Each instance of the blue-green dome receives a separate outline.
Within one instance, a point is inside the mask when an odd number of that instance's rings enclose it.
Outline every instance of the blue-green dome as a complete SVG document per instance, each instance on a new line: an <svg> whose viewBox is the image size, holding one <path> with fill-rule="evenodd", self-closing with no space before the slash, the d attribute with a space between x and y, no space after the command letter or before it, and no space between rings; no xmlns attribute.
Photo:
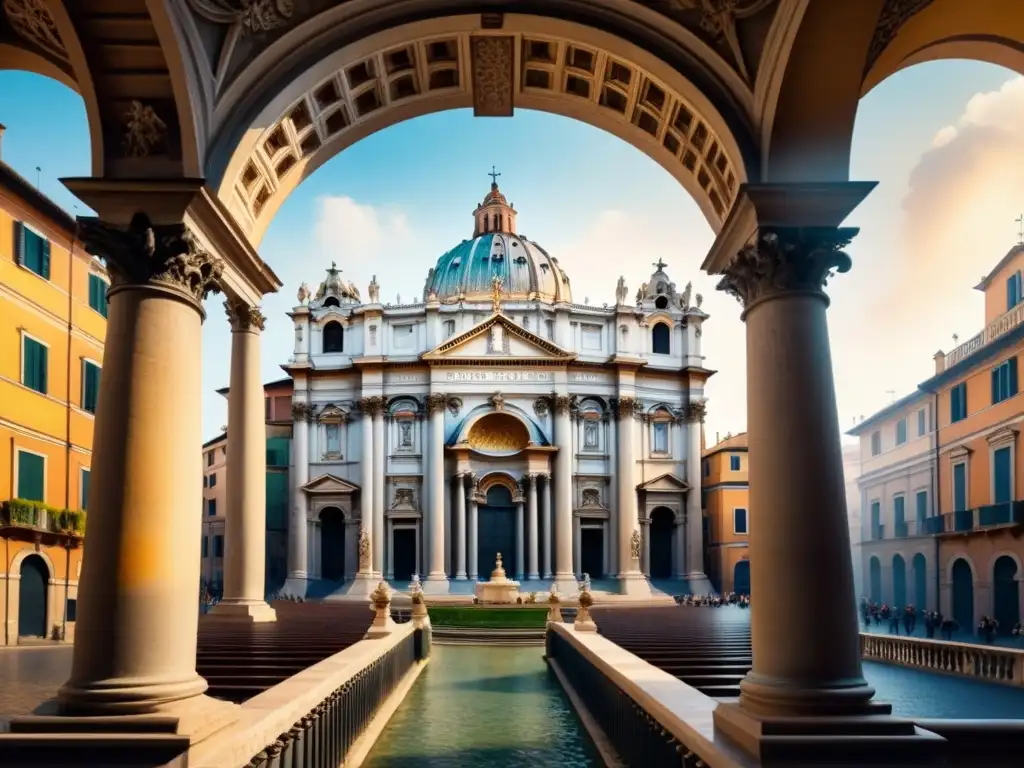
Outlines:
<svg viewBox="0 0 1024 768"><path fill-rule="evenodd" d="M464 241L440 257L435 267L428 274L424 291L424 299L445 301L463 298L470 301L491 299L493 276L499 276L503 282L502 297L506 300L529 300L538 299L549 302L571 302L571 292L568 278L556 260L535 243L517 235L504 232L491 232Z"/></svg>

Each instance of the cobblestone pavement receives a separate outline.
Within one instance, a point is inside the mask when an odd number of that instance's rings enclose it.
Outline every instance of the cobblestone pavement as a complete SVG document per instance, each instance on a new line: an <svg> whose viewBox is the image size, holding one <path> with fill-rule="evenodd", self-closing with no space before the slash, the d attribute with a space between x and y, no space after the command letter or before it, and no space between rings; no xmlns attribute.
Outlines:
<svg viewBox="0 0 1024 768"><path fill-rule="evenodd" d="M54 695L58 689L70 676L73 650L71 646L29 647L0 649L0 730L6 730L6 722L10 717L30 714L36 706Z"/></svg>

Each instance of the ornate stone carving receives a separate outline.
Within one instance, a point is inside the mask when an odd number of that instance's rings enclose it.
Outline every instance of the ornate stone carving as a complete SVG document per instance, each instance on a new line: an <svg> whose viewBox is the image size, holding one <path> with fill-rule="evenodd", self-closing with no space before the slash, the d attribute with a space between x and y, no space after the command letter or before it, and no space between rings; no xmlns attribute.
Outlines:
<svg viewBox="0 0 1024 768"><path fill-rule="evenodd" d="M600 491L595 488L587 488L582 491L582 500L581 507L600 507Z"/></svg>
<svg viewBox="0 0 1024 768"><path fill-rule="evenodd" d="M630 551L631 557L634 562L639 562L641 554L641 535L638 528L634 528L630 540Z"/></svg>
<svg viewBox="0 0 1024 768"><path fill-rule="evenodd" d="M380 287L376 279L376 275L373 275L371 281L368 286L368 291L369 303L374 304L379 303Z"/></svg>
<svg viewBox="0 0 1024 768"><path fill-rule="evenodd" d="M452 396L446 398L446 405L452 416L457 416L463 407L463 402L460 398Z"/></svg>
<svg viewBox="0 0 1024 768"><path fill-rule="evenodd" d="M88 251L103 258L111 275L113 285L155 283L180 291L199 303L211 293L219 293L222 268L220 261L203 250L183 223L167 225L153 225L145 214L137 213L126 230L92 217L80 217L78 221L79 235L86 245Z"/></svg>
<svg viewBox="0 0 1024 768"><path fill-rule="evenodd" d="M432 393L427 396L426 403L426 409L429 414L437 413L443 411L447 404L447 396L441 393Z"/></svg>
<svg viewBox="0 0 1024 768"><path fill-rule="evenodd" d="M295 0L188 0L191 6L197 14L211 22L229 25L239 23L244 34L266 32L287 25L293 17Z"/></svg>
<svg viewBox="0 0 1024 768"><path fill-rule="evenodd" d="M619 397L614 403L617 415L620 420L626 420L631 418L639 411L639 402L633 397L626 396L624 397Z"/></svg>
<svg viewBox="0 0 1024 768"><path fill-rule="evenodd" d="M394 497L391 509L416 509L416 502L414 490L410 488L396 488Z"/></svg>
<svg viewBox="0 0 1024 768"><path fill-rule="evenodd" d="M501 312L501 295L504 288L504 279L497 275L492 276L492 290L491 294L492 304L492 313L497 314Z"/></svg>
<svg viewBox="0 0 1024 768"><path fill-rule="evenodd" d="M533 404L533 410L538 417L544 417L548 414L550 407L550 399L546 397L538 397Z"/></svg>
<svg viewBox="0 0 1024 768"><path fill-rule="evenodd" d="M363 572L367 572L371 570L371 542L370 537L365 527L360 529L359 543L358 547L359 557L359 570Z"/></svg>
<svg viewBox="0 0 1024 768"><path fill-rule="evenodd" d="M571 397L564 395L553 395L552 398L553 408L556 415L563 415L569 413L571 406Z"/></svg>
<svg viewBox="0 0 1024 768"><path fill-rule="evenodd" d="M842 249L848 245L858 230L854 228L784 228L760 230L754 243L743 248L724 271L724 276L716 287L734 296L743 306L748 307L757 300L781 292L821 292L834 272L847 272L851 266L851 259Z"/></svg>
<svg viewBox="0 0 1024 768"><path fill-rule="evenodd" d="M495 411L503 411L505 406L505 398L501 391L497 391L488 398L488 402Z"/></svg>
<svg viewBox="0 0 1024 768"><path fill-rule="evenodd" d="M3 0L3 7L9 24L13 31L26 40L36 45L51 54L62 59L67 59L67 53L55 22L43 0Z"/></svg>
<svg viewBox="0 0 1024 768"><path fill-rule="evenodd" d="M122 144L122 150L125 157L136 158L144 158L154 154L158 154L167 135L167 125L156 113L153 107L132 99L130 108L124 116L125 120L125 128Z"/></svg>
<svg viewBox="0 0 1024 768"><path fill-rule="evenodd" d="M473 36L471 40L471 49L474 116L501 117L511 117L513 113L514 38L510 36Z"/></svg>
<svg viewBox="0 0 1024 768"><path fill-rule="evenodd" d="M624 276L620 276L617 283L616 290L616 305L625 305L628 294L628 288L627 288Z"/></svg>
<svg viewBox="0 0 1024 768"><path fill-rule="evenodd" d="M373 603L374 607L377 611L383 611L387 609L391 601L391 591L387 584L382 580L371 595L371 599Z"/></svg>
<svg viewBox="0 0 1024 768"><path fill-rule="evenodd" d="M297 293L297 299L300 305L305 306L308 302L311 296L311 292L308 285L305 282L301 283Z"/></svg>
<svg viewBox="0 0 1024 768"><path fill-rule="evenodd" d="M359 401L359 406L364 414L374 418L383 412L385 404L385 399L380 396L370 396L364 398Z"/></svg>
<svg viewBox="0 0 1024 768"><path fill-rule="evenodd" d="M226 314L233 330L248 331L253 329L264 330L266 318L262 313L259 307L254 307L241 300L229 298L224 304Z"/></svg>
<svg viewBox="0 0 1024 768"><path fill-rule="evenodd" d="M309 422L313 419L315 410L314 407L306 403L293 401L292 406L292 413L293 421L302 421Z"/></svg>
<svg viewBox="0 0 1024 768"><path fill-rule="evenodd" d="M689 309L692 293L692 283L688 281L679 299L680 306L684 311Z"/></svg>
<svg viewBox="0 0 1024 768"><path fill-rule="evenodd" d="M692 423L703 423L706 415L706 403L703 401L692 401L688 403L686 413L686 420Z"/></svg>
<svg viewBox="0 0 1024 768"><path fill-rule="evenodd" d="M896 36L901 28L909 19L923 10L931 4L934 0L887 0L879 17L869 49L865 67L865 74L869 71L886 48Z"/></svg>
<svg viewBox="0 0 1024 768"><path fill-rule="evenodd" d="M698 293L695 298L695 303L697 308L699 309L702 305L703 299L702 295Z"/></svg>

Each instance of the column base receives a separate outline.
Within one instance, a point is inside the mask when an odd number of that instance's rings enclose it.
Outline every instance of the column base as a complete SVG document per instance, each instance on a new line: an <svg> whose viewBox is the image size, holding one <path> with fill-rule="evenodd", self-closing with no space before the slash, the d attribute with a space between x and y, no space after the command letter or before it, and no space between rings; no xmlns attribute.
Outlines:
<svg viewBox="0 0 1024 768"><path fill-rule="evenodd" d="M680 577L687 582L687 587L691 595L716 595L717 591L706 574L702 572L691 572Z"/></svg>
<svg viewBox="0 0 1024 768"><path fill-rule="evenodd" d="M945 739L918 727L912 721L890 716L888 705L872 704L863 714L826 717L786 717L751 713L738 703L722 703L714 710L713 717L715 731L734 743L763 766L822 765L868 765L935 766L944 765Z"/></svg>
<svg viewBox="0 0 1024 768"><path fill-rule="evenodd" d="M263 601L258 602L222 600L206 614L204 621L230 621L254 623L266 623L276 621L276 611Z"/></svg>
<svg viewBox="0 0 1024 768"><path fill-rule="evenodd" d="M422 583L423 593L429 595L445 595L449 593L449 581L447 577L444 573L430 573Z"/></svg>
<svg viewBox="0 0 1024 768"><path fill-rule="evenodd" d="M529 581L535 581L540 580L540 573L536 572L526 574L525 579Z"/></svg>
<svg viewBox="0 0 1024 768"><path fill-rule="evenodd" d="M353 581L344 592L345 596L362 597L368 597L372 594L379 584L381 580L379 576L372 573L357 573Z"/></svg>
<svg viewBox="0 0 1024 768"><path fill-rule="evenodd" d="M552 577L552 585L562 597L563 601L567 598L574 598L578 596L579 588L579 583L572 574L557 574Z"/></svg>
<svg viewBox="0 0 1024 768"><path fill-rule="evenodd" d="M311 578L308 573L302 572L301 573L291 574L287 577L285 582L278 594L282 599L305 598L307 593L309 582Z"/></svg>
<svg viewBox="0 0 1024 768"><path fill-rule="evenodd" d="M455 580L460 581L465 581L467 580L467 576L465 572L460 572L455 575Z"/></svg>
<svg viewBox="0 0 1024 768"><path fill-rule="evenodd" d="M652 594L650 585L646 577L640 571L621 573L618 576L620 594L631 597L640 598L649 598Z"/></svg>

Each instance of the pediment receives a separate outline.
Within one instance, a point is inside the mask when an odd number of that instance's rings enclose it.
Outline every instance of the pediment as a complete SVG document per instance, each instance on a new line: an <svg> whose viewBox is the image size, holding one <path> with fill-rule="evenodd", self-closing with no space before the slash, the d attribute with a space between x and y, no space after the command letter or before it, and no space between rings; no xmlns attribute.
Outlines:
<svg viewBox="0 0 1024 768"><path fill-rule="evenodd" d="M494 314L463 333L452 337L422 356L424 360L435 362L460 362L471 360L494 361L530 360L560 362L567 362L575 359L577 355L521 327L501 313Z"/></svg>
<svg viewBox="0 0 1024 768"><path fill-rule="evenodd" d="M680 492L690 490L690 485L673 473L666 473L637 486L638 489L652 492Z"/></svg>
<svg viewBox="0 0 1024 768"><path fill-rule="evenodd" d="M312 480L302 487L302 490L309 494L326 495L324 494L341 495L351 494L360 490L359 486L354 485L329 473Z"/></svg>

